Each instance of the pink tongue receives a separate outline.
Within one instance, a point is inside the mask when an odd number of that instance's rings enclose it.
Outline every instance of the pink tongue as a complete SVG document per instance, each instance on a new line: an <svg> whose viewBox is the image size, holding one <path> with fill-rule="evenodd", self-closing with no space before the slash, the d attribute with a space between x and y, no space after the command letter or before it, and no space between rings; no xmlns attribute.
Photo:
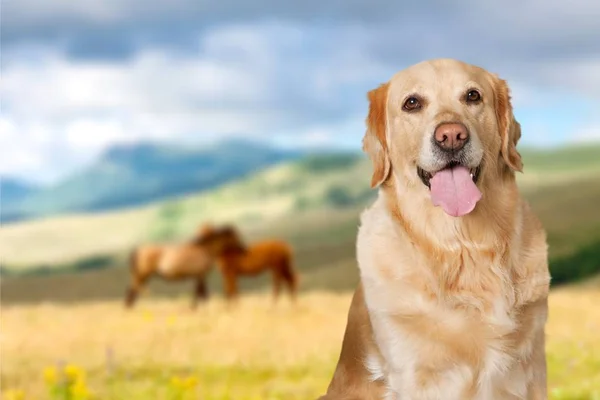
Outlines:
<svg viewBox="0 0 600 400"><path fill-rule="evenodd" d="M481 197L481 193L473 181L471 177L469 169L463 166L457 166L444 169L438 172L430 179L431 193L431 198L434 206L441 206L447 214L457 217L465 215L471 212Z"/></svg>

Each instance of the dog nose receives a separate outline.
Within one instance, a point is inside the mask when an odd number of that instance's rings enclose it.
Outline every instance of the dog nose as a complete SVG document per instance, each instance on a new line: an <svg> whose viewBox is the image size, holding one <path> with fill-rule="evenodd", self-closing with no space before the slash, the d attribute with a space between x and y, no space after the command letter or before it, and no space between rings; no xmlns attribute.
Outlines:
<svg viewBox="0 0 600 400"><path fill-rule="evenodd" d="M459 150L464 147L469 138L469 134L465 125L461 123L444 123L435 128L434 136L436 144L444 150L453 151Z"/></svg>

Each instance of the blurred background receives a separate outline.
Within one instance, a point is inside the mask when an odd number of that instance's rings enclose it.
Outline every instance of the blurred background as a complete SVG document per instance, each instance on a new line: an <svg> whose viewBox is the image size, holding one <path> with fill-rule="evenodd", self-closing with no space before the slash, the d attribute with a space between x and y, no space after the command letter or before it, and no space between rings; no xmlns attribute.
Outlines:
<svg viewBox="0 0 600 400"><path fill-rule="evenodd" d="M369 187L371 165L360 149L367 109L366 94L397 71L428 58L451 57L479 65L508 80L523 134L519 147L526 171L518 176L520 188L547 229L553 286L548 334L549 385L551 399L600 399L600 347L594 338L600 327L600 97L600 3L578 0L567 2L533 0L498 3L429 1L401 4L390 0L330 2L144 0L83 0L72 2L4 0L1 11L2 71L0 131L1 221L0 233L2 392L6 399L314 399L326 390L339 354L351 294L358 280L354 249L359 213L376 195ZM270 273L240 278L241 295L238 307L227 309L218 268L208 275L210 300L192 312L189 307L194 281L152 280L134 309L125 312L122 301L131 277L127 258L134 247L149 243L182 243L206 222L235 224L247 244L274 237L292 245L300 282L300 297L294 307L285 296L272 304Z"/></svg>

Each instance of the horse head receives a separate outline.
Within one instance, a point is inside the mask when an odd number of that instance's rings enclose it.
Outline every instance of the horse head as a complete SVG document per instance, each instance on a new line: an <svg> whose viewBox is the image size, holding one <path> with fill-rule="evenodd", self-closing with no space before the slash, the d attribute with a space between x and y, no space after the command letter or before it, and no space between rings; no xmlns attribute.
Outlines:
<svg viewBox="0 0 600 400"><path fill-rule="evenodd" d="M217 228L207 224L205 224L200 229L192 242L195 245L201 246L208 249L212 253L218 256L237 254L243 253L246 251L246 247L239 235L236 228L231 225L225 225Z"/></svg>
<svg viewBox="0 0 600 400"><path fill-rule="evenodd" d="M246 246L240 236L237 230L234 226L230 225L223 225L220 230L219 235L221 239L220 247L220 251L221 255L241 254L246 252Z"/></svg>

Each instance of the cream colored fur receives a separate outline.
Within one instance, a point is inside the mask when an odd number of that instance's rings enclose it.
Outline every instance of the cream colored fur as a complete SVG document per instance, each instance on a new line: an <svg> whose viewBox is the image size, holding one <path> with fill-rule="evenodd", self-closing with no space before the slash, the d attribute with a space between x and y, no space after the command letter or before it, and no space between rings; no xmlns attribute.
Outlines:
<svg viewBox="0 0 600 400"><path fill-rule="evenodd" d="M454 60L443 59L420 63L396 74L390 81L369 93L370 107L363 147L373 162L372 186L379 188L379 195L374 204L362 213L357 242L357 253L361 282L351 308L344 342L353 341L353 355L344 345L333 380L324 399L354 399L371 398L403 400L450 399L547 399L544 328L547 317L547 298L550 278L547 263L547 248L544 229L519 194L514 175L522 166L516 145L521 134L520 126L513 116L508 87L504 81L483 69ZM481 175L477 184L483 196L473 211L462 217L448 216L441 208L433 206L428 189L415 173L417 165L430 170L441 167L431 148L430 137L436 125L449 120L464 123L471 135L471 148L467 158L470 167L481 164ZM404 113L402 105L407 96L416 93L426 101L423 109L415 113ZM461 103L461 95L472 87L482 94L482 103L474 106ZM366 310L357 311L362 303Z"/></svg>

